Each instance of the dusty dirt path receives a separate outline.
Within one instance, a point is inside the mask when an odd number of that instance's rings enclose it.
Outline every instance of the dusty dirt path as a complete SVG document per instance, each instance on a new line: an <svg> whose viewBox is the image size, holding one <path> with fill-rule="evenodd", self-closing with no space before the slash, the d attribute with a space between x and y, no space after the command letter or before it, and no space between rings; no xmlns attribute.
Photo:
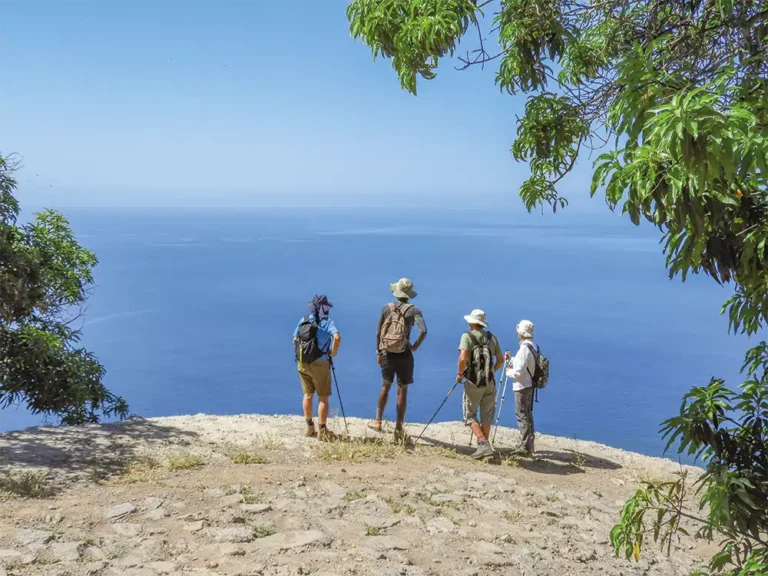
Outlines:
<svg viewBox="0 0 768 576"><path fill-rule="evenodd" d="M0 576L45 575L233 575L252 576L335 575L464 576L492 574L549 575L684 575L708 556L707 545L689 538L678 543L669 558L650 545L639 564L615 558L607 537L624 501L643 479L665 479L681 469L677 464L586 442L543 436L537 438L538 460L499 459L496 463L478 463L466 457L468 433L458 422L430 426L424 444L408 450L391 444L391 436L367 431L363 420L350 419L351 435L368 441L325 445L301 436L302 419L282 416L194 416L147 420L137 419L114 425L71 428L39 428L0 436L0 467L20 472L42 470L56 493L43 499L7 498L0 502ZM497 436L497 446L513 446L517 431L504 429ZM416 437L422 428L415 425L408 431Z"/></svg>

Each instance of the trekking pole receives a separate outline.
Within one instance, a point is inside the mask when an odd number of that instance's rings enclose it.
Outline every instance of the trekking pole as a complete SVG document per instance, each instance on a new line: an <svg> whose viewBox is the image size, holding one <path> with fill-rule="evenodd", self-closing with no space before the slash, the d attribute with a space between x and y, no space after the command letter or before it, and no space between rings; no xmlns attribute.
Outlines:
<svg viewBox="0 0 768 576"><path fill-rule="evenodd" d="M424 433L435 418L454 390L459 383L457 380L454 384L432 417L426 425L416 440L416 443L418 443Z"/></svg>
<svg viewBox="0 0 768 576"><path fill-rule="evenodd" d="M496 421L491 442L492 445L495 441L495 437L498 430L499 424L500 419L507 388L508 383L508 379L509 378L505 379L501 395L501 400L499 404Z"/></svg>
<svg viewBox="0 0 768 576"><path fill-rule="evenodd" d="M346 435L349 437L349 433L342 400L338 383L336 375L335 368L332 358L329 355L329 361L338 395L340 407L344 423Z"/></svg>

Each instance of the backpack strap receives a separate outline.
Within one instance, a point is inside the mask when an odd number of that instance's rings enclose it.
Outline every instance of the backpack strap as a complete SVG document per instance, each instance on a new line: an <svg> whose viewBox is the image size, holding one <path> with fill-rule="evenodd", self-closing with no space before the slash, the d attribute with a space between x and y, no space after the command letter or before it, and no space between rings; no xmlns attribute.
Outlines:
<svg viewBox="0 0 768 576"><path fill-rule="evenodd" d="M471 346L468 350L468 352L470 352L476 347L479 345L479 342L475 336L472 332L473 331L470 331L466 332L466 336L467 334L469 341L470 339Z"/></svg>
<svg viewBox="0 0 768 576"><path fill-rule="evenodd" d="M538 361L539 349L537 345L536 350L534 350L533 346L527 341L525 341L521 344L527 347L534 356L534 359L536 363L538 363ZM535 375L530 372L526 364L526 370L529 374L532 380L533 380L534 376Z"/></svg>

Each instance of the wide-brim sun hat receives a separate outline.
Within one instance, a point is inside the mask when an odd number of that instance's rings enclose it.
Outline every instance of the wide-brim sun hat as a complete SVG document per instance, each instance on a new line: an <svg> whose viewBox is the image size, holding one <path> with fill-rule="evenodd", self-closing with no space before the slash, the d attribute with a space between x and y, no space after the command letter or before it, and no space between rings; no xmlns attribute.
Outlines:
<svg viewBox="0 0 768 576"><path fill-rule="evenodd" d="M464 315L464 320L468 323L472 325L480 325L487 328L486 316L484 311L479 309L475 309L468 315Z"/></svg>
<svg viewBox="0 0 768 576"><path fill-rule="evenodd" d="M518 334L526 338L534 338L534 325L531 321L527 320L521 320L518 324L516 328Z"/></svg>
<svg viewBox="0 0 768 576"><path fill-rule="evenodd" d="M406 298L410 299L415 298L418 294L414 291L413 282L407 278L402 278L395 283L390 285L390 289L394 296L398 298Z"/></svg>

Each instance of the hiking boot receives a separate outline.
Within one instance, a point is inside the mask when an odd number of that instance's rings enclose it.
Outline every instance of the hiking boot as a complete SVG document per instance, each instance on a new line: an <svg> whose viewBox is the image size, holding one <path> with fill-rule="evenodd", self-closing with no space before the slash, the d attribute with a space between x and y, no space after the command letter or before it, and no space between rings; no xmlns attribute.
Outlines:
<svg viewBox="0 0 768 576"><path fill-rule="evenodd" d="M331 431L327 428L320 427L318 434L318 440L324 442L330 442L337 439L337 435Z"/></svg>
<svg viewBox="0 0 768 576"><path fill-rule="evenodd" d="M316 430L314 425L307 425L305 431L304 436L307 437L314 437L316 433Z"/></svg>
<svg viewBox="0 0 768 576"><path fill-rule="evenodd" d="M480 444L475 452L470 455L474 459L481 459L490 456L494 455L494 451L488 442L483 442L485 443Z"/></svg>

